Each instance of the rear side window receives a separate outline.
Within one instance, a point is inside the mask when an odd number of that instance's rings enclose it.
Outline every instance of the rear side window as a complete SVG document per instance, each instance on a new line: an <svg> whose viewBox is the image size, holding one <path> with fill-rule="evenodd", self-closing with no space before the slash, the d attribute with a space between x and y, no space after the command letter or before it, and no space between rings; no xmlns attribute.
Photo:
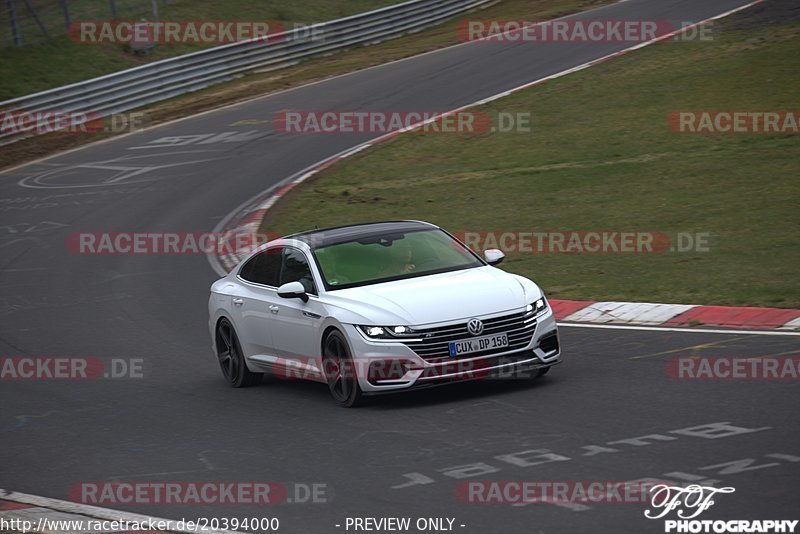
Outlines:
<svg viewBox="0 0 800 534"><path fill-rule="evenodd" d="M277 247L262 252L250 259L240 270L239 275L244 280L255 283L276 287L279 285L279 276L282 260L282 255L283 247Z"/></svg>

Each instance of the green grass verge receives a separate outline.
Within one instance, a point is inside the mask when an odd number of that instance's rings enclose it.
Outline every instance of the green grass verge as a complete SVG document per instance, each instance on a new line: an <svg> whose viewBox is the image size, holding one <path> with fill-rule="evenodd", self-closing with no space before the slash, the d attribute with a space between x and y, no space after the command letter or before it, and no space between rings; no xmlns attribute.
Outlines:
<svg viewBox="0 0 800 534"><path fill-rule="evenodd" d="M749 12L724 21L714 42L665 42L569 76L527 90L481 108L490 112L531 112L535 120L531 134L434 135L406 135L342 161L291 193L269 213L262 229L283 234L313 227L402 218L429 220L452 230L518 230L523 231L600 230L710 233L709 252L643 254L510 254L503 268L533 278L556 298L790 307L800 307L797 278L800 261L799 170L800 140L797 135L678 135L667 127L667 117L673 110L765 110L796 109L799 77L795 58L800 55L800 26L765 26Z"/></svg>

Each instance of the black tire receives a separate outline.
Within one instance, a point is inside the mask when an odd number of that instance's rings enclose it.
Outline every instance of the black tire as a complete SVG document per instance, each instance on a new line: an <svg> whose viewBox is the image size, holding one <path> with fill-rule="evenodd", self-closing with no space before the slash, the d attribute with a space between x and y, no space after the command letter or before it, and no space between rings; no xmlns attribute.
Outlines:
<svg viewBox="0 0 800 534"><path fill-rule="evenodd" d="M247 368L238 338L232 325L227 319L223 318L218 323L215 336L217 356L223 375L230 386L235 388L248 387L259 384L263 378L263 373L253 373Z"/></svg>
<svg viewBox="0 0 800 534"><path fill-rule="evenodd" d="M546 368L539 369L535 377L535 378L539 378L544 376L550 371L551 367L544 367Z"/></svg>
<svg viewBox="0 0 800 534"><path fill-rule="evenodd" d="M355 366L345 338L342 333L337 330L332 330L323 342L323 369L332 398L339 406L348 407L354 407L361 403L364 398L357 379Z"/></svg>

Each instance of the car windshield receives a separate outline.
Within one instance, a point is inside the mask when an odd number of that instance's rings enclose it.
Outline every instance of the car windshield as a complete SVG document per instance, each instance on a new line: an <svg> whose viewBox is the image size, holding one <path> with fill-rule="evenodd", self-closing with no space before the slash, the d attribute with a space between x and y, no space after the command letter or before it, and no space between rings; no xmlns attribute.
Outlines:
<svg viewBox="0 0 800 534"><path fill-rule="evenodd" d="M436 229L390 234L383 234L315 248L314 252L324 280L328 289L341 289L476 267L484 265L478 257L443 231Z"/></svg>

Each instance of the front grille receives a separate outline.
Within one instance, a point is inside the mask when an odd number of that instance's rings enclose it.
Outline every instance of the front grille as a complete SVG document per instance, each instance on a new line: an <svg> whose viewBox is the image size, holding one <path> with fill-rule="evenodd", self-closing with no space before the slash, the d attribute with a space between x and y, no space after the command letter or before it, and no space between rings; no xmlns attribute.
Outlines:
<svg viewBox="0 0 800 534"><path fill-rule="evenodd" d="M537 324L533 312L519 312L517 313L483 320L485 330L477 337L469 333L466 322L437 328L415 329L414 336L418 338L423 338L422 341L404 343L424 360L431 363L456 359L450 357L449 342L495 334L508 333L509 346L499 350L504 352L522 349L530 343ZM484 351L461 355L462 359L483 356L498 352L496 348Z"/></svg>

